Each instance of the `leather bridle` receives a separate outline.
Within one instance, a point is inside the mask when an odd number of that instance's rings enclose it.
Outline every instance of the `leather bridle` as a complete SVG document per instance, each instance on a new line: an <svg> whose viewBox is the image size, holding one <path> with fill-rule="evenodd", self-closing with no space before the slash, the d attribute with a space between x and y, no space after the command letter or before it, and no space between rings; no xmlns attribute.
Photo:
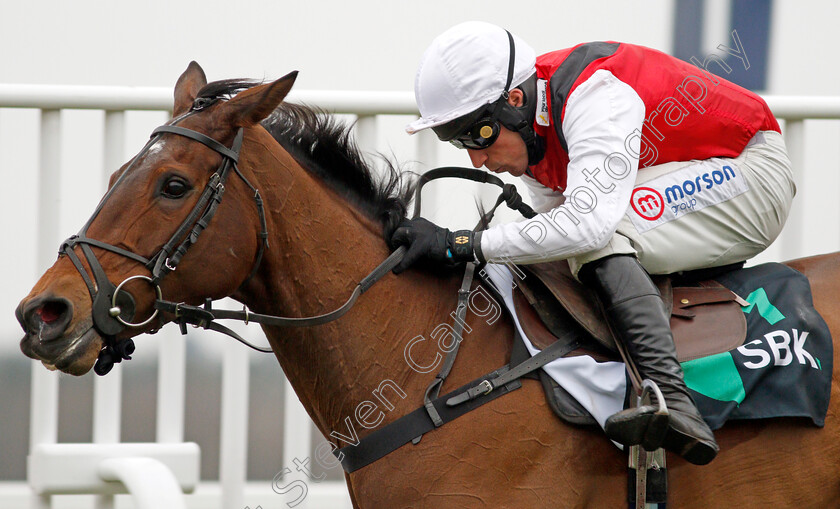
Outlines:
<svg viewBox="0 0 840 509"><path fill-rule="evenodd" d="M262 199L259 192L242 174L237 165L244 134L243 128L239 129L230 148L199 132L175 125L180 121L208 107L218 99L198 98L189 112L154 130L148 142L134 158L103 198L92 215L79 232L62 243L58 254L68 256L84 280L92 300L92 325L106 343L99 354L94 370L98 375L105 375L115 363L129 358L135 349L131 338L117 341L115 337L127 327L144 327L157 317L159 310L155 309L151 316L139 323L132 323L135 305L130 294L122 289L130 280L141 279L147 281L155 290L157 301L162 301L160 283L167 274L175 270L183 257L212 219L224 194L226 181L232 170L253 191L262 230L258 234L259 250L247 281L256 273L268 242L268 236ZM223 159L219 167L210 177L196 204L169 239L155 254L148 258L131 251L87 236L87 231L106 203L137 162L166 133L187 137L208 147L221 155ZM131 275L116 286L110 281L93 251L93 246L128 258L142 264L152 275ZM89 276L74 249L79 246L93 276Z"/></svg>
<svg viewBox="0 0 840 509"><path fill-rule="evenodd" d="M243 285L255 275L268 244L268 235L263 203L259 191L244 177L237 165L245 131L239 128L230 148L199 132L175 125L180 121L212 105L219 99L198 98L189 112L154 130L149 141L133 159L101 201L80 232L62 243L58 254L67 255L81 275L91 295L93 326L105 342L94 367L94 372L101 376L107 374L115 363L130 359L135 347L131 337L116 341L116 336L128 327L137 328L148 325L162 311L172 314L185 335L187 324L221 332L260 352L272 352L271 348L256 347L230 329L213 321L217 319L232 319L272 326L305 327L323 324L340 318L351 308L359 296L390 271L402 260L407 247L401 246L361 281L344 304L333 311L316 316L296 318L251 313L244 305L242 311L212 309L212 299L206 299L202 307L164 300L160 286L162 279L176 268L183 257L212 219L223 196L226 182L231 170L253 191L260 222L259 249L252 268ZM224 157L218 169L211 176L196 204L167 242L149 258L111 244L87 237L87 230L118 186L136 163L163 134L175 134L197 141ZM415 216L419 215L421 190L425 183L438 178L457 177L496 185L505 189L492 209L485 215L486 225L501 202L530 218L536 214L522 200L513 186L484 171L464 168L446 167L429 171L418 182L415 198ZM91 248L92 246L129 258L143 265L152 275L130 275L118 285L114 285L108 278ZM137 279L147 281L156 292L153 314L142 322L132 323L135 305L130 294L122 289L128 282ZM93 275L92 281L75 251L76 246L80 247ZM461 301L459 308L466 308Z"/></svg>

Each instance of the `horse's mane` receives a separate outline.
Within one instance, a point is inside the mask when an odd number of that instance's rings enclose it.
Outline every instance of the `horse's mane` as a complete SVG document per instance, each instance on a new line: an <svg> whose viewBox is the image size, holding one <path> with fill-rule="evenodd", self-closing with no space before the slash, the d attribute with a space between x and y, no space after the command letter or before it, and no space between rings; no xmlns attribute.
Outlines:
<svg viewBox="0 0 840 509"><path fill-rule="evenodd" d="M413 182L403 178L404 174L395 164L383 157L384 169L378 173L363 156L352 136L352 126L340 122L323 110L302 105L283 103L262 123L263 127L308 171L320 178L351 203L373 218L381 222L385 238L389 239L399 222L405 217L414 186ZM237 79L217 81L207 84L198 93L198 98L225 98L261 83L254 81Z"/></svg>

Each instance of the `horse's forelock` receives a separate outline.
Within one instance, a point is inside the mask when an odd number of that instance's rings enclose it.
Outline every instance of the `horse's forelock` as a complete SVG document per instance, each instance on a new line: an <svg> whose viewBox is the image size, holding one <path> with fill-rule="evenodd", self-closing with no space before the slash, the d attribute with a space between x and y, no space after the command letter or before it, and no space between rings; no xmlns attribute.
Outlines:
<svg viewBox="0 0 840 509"><path fill-rule="evenodd" d="M196 98L215 99L224 98L228 98L240 92L262 84L263 82L255 80L239 79L229 79L211 82L207 84L199 90Z"/></svg>

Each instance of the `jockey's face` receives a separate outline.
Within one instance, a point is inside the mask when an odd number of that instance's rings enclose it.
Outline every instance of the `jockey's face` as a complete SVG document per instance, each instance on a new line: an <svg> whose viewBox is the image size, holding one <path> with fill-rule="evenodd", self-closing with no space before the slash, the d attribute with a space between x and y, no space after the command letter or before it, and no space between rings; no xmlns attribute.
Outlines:
<svg viewBox="0 0 840 509"><path fill-rule="evenodd" d="M500 125L500 134L494 143L487 148L482 150L472 149L467 149L472 163L475 168L485 167L493 173L508 173L517 177L521 176L528 170L528 152L524 141L519 134ZM514 89L509 92L508 103L518 108L524 104L524 93L519 89Z"/></svg>
<svg viewBox="0 0 840 509"><path fill-rule="evenodd" d="M492 145L485 149L480 150L472 149L467 149L473 166L478 169L483 166L493 173L502 173L506 172L517 177L522 176L528 168L528 158L527 149L523 139L519 134L500 125L501 130L497 139Z"/></svg>

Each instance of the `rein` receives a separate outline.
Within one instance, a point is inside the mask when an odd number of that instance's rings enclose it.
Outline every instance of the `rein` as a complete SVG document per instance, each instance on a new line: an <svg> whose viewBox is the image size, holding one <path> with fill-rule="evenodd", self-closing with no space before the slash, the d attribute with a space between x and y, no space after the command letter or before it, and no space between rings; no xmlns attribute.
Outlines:
<svg viewBox="0 0 840 509"><path fill-rule="evenodd" d="M257 351L265 353L272 353L273 349L255 346L243 338L234 331L213 321L219 319L230 319L243 321L247 325L250 321L270 326L293 327L306 327L319 325L336 320L345 314L353 306L360 295L366 291L376 282L393 269L403 258L406 248L402 245L361 281L357 285L346 302L338 308L330 312L310 317L285 317L253 313L243 304L243 311L227 310L213 310L212 305L212 299L206 299L203 307L194 306L164 300L159 297L154 304L156 311L162 311L174 314L176 322L180 325L182 334L186 334L186 324L223 333Z"/></svg>

